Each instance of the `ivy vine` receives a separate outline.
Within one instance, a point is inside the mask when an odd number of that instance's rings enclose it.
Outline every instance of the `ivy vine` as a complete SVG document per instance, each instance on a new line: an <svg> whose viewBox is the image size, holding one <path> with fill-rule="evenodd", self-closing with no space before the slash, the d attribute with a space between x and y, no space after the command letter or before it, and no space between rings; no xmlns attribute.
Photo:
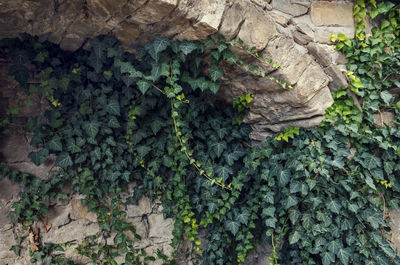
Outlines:
<svg viewBox="0 0 400 265"><path fill-rule="evenodd" d="M221 64L241 62L228 47L237 43L228 43L221 37L206 42L172 41L161 37L139 49L136 55L125 52L114 37L102 36L90 41L91 50L66 53L51 43L40 43L30 36L2 41L12 61L11 73L26 93L36 93L49 100L51 108L46 114L46 123L39 117L32 117L26 128L35 134L30 144L39 149L29 155L35 164L42 164L51 153L57 156L56 165L61 168L46 182L25 174L10 170L2 163L0 178L5 176L28 187L10 215L14 222L21 222L27 227L47 216L49 201L64 197L60 191L66 182L72 183L73 190L86 195L85 204L98 215L100 224L105 234L116 232L115 246L98 246L90 239L78 248L79 253L90 257L97 264L115 264L115 256L124 255L126 264L141 264L156 257L147 257L132 247L132 240L123 235L126 230L135 233L134 227L124 221L124 213L119 210L121 189L133 180L140 184L126 203L135 203L143 195L163 200L165 215L175 219L174 239L172 245L176 247L183 238L193 242L194 248L202 257L202 264L243 264L257 243L272 243L272 264L400 264L400 259L391 245L387 214L389 207L398 208L400 191L400 118L399 98L391 89L399 86L399 8L389 2L371 3L370 16L382 16L380 27L372 29L372 36L363 38L361 27L357 27L357 38L351 40L342 35L336 36L337 46L348 58L350 90L357 95L353 98L345 87L334 92L335 104L327 110L326 121L319 127L306 131L293 127L253 147L248 137L250 127L236 120L243 115L216 98L223 73ZM376 125L374 118L384 112L393 112L393 121ZM38 257L54 263L50 249L43 246ZM207 245L200 250L201 239L197 236L201 227L207 230ZM366 5L363 1L356 1L355 14L363 18ZM244 111L251 100L250 94L234 103ZM96 248L104 249L101 253L95 252ZM208 63L203 60L209 52Z"/></svg>

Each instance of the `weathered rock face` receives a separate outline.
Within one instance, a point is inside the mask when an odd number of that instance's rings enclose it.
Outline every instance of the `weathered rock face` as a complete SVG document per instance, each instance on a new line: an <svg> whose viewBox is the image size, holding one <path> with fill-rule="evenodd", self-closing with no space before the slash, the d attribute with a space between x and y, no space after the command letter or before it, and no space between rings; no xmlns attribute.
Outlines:
<svg viewBox="0 0 400 265"><path fill-rule="evenodd" d="M270 1L256 0L114 0L50 0L40 1L14 0L0 0L0 39L6 37L14 37L23 32L40 36L40 40L47 40L60 44L63 49L75 50L82 46L87 47L87 40L101 34L114 34L128 50L133 50L138 45L145 44L159 34L175 39L204 40L207 36L219 33L225 35L228 39L241 38L247 46L252 47L280 64L282 68L275 70L267 64L260 65L274 76L282 79L292 86L291 90L284 89L275 83L265 79L259 79L225 64L226 78L222 91L223 98L229 101L245 93L255 93L255 100L245 121L252 124L254 131L251 136L253 140L262 140L265 136L291 125L309 128L316 125L321 121L325 110L332 102L328 87L332 89L345 85L347 81L341 71L343 60L335 60L339 57L330 44L330 33L344 33L352 37L354 30L351 1L275 0ZM250 64L256 62L248 60Z"/></svg>
<svg viewBox="0 0 400 265"><path fill-rule="evenodd" d="M245 121L253 127L251 138L259 142L272 133L292 125L309 128L321 123L326 108L333 103L329 90L347 86L347 79L343 72L346 59L335 50L330 40L330 33L343 33L350 37L355 36L351 1L283 0L83 0L45 0L39 1L17 0L0 0L0 38L15 37L24 32L58 44L65 50L75 50L81 47L88 48L87 40L101 34L114 34L128 50L134 50L137 45L145 44L159 34L175 39L203 40L208 36L219 33L230 39L241 38L248 47L256 47L259 53L278 62L281 67L277 70L266 64L260 65L265 71L291 85L293 89L285 89L276 83L265 78L257 78L231 65L223 65L225 72L221 94L222 98L229 101L246 93L252 93L256 95ZM99 232L96 215L90 212L81 203L82 198L71 193L69 200L52 206L48 219L51 229L42 235L43 242L69 242L78 243L86 237ZM172 237L173 221L162 216L147 198L142 198L137 205L128 205L126 209L128 221L133 223L142 239L136 246L151 254L160 249L166 254L171 254L173 250L169 245ZM24 252L19 259L9 249L14 245L18 227L13 225L7 216L21 189L6 178L0 181L0 264L29 264L29 254ZM45 165L36 167L27 156L32 149L26 136L18 133L18 127L7 137L0 138L0 161L6 161L11 167L45 179L53 168L54 160L47 161ZM16 90L16 83L7 74L8 65L0 61L0 115L3 110L2 106L12 106L25 97ZM33 106L22 108L17 120L23 125L27 116L42 115L47 106L33 97ZM249 257L248 264L268 264L269 246L258 246L256 251ZM393 242L399 246L399 212L392 212L393 222ZM72 247L65 254L86 265L89 261L75 254ZM375 117L377 124L390 124L390 114ZM249 58L245 58L250 64L256 63Z"/></svg>

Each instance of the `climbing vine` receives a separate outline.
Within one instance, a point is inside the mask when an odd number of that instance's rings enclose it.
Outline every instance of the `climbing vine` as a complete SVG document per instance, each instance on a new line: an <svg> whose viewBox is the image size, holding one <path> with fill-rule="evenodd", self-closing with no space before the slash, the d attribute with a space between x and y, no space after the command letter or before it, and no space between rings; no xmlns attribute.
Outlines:
<svg viewBox="0 0 400 265"><path fill-rule="evenodd" d="M349 39L343 35L334 36L337 46L348 58L350 88L342 88L332 94L336 102L327 110L326 119L321 126L307 131L292 127L253 147L249 139L250 127L240 122L253 96L247 94L237 100L234 107L218 101L219 79L224 75L222 65L228 63L247 68L229 47L237 46L264 61L255 51L238 42L228 42L222 37L203 42L173 41L161 37L138 50L136 55L125 52L114 37L102 36L90 41L91 50L68 53L49 43L40 43L30 36L2 41L12 61L11 73L26 93L35 93L49 100L51 109L46 112L46 122L40 117L31 117L26 129L35 134L30 143L38 150L28 155L35 164L42 164L51 153L57 156L56 164L60 169L46 181L1 166L1 177L6 176L26 187L21 200L15 203L10 216L14 222L22 222L27 228L47 215L49 201L64 198L61 191L64 184L70 182L74 191L86 195L85 204L97 214L101 228L107 238L115 231L114 246L98 245L95 238L88 238L77 250L97 264L115 264L115 256L124 255L126 264L141 264L154 259L133 248L133 239L126 236L125 231L130 231L137 237L134 227L124 220L125 213L120 210L120 191L132 180L140 184L126 203L136 203L142 195L162 199L165 215L175 219L173 246L177 247L182 238L192 242L197 253L202 255L202 264L243 264L257 243L272 243L271 261L275 264L399 264L400 260L390 244L390 232L387 215L388 207L397 208L400 202L400 141L399 98L392 88L399 87L399 7L386 1L377 5L367 11L372 17L381 16L381 26L373 29L370 38L357 27L357 38ZM67 260L56 262L49 246L38 246L37 260L73 264ZM363 18L366 7L363 1L357 1L354 14ZM201 250L200 229L207 229L206 244ZM393 121L387 121L382 118L385 112L393 113ZM376 124L376 117L380 117L380 124ZM166 257L160 253L157 258Z"/></svg>

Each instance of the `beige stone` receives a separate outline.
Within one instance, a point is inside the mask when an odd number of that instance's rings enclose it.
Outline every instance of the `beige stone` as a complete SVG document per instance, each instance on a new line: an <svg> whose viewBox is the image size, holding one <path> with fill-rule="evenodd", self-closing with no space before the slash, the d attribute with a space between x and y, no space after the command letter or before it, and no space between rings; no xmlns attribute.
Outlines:
<svg viewBox="0 0 400 265"><path fill-rule="evenodd" d="M143 196L140 200L139 199L138 205L133 205L131 204L127 205L127 217L142 217L142 216L150 214L152 211L151 203L148 197Z"/></svg>
<svg viewBox="0 0 400 265"><path fill-rule="evenodd" d="M173 237L172 233L174 225L174 221L170 218L164 219L163 214L150 214L148 217L149 225L150 229L149 230L149 237L152 241L156 243L169 242Z"/></svg>
<svg viewBox="0 0 400 265"><path fill-rule="evenodd" d="M269 44L263 53L268 57L273 58L273 60L279 62L281 69L279 69L277 73L280 78L288 83L288 84L293 85L297 82L300 77L309 64L311 63L312 59L307 53L307 49L300 45L296 44L293 40L288 37L284 36L280 36L269 43Z"/></svg>
<svg viewBox="0 0 400 265"><path fill-rule="evenodd" d="M90 212L88 211L88 207L83 205L81 200L84 196L75 196L71 201L70 203L71 207L70 218L74 220L83 220L91 222L96 222L97 220L97 216L94 212Z"/></svg>
<svg viewBox="0 0 400 265"><path fill-rule="evenodd" d="M151 0L136 11L129 20L135 23L152 24L160 21L172 11L177 5L178 1L176 0Z"/></svg>
<svg viewBox="0 0 400 265"><path fill-rule="evenodd" d="M337 65L330 65L330 66L324 69L325 73L331 78L331 80L329 84L330 89L336 91L339 87L344 88L346 88L348 84L348 82L346 76Z"/></svg>
<svg viewBox="0 0 400 265"><path fill-rule="evenodd" d="M95 235L95 234L100 232L100 228L97 223L93 223L89 224L84 220L76 220L78 221L73 221L66 225L59 227L59 229L51 229L46 233L42 232L42 241L48 243L53 243L55 244L75 241L79 242L91 235Z"/></svg>
<svg viewBox="0 0 400 265"><path fill-rule="evenodd" d="M139 28L138 25L126 22L122 22L119 26L118 30L115 31L115 34L116 38L120 40L122 44L123 45L127 47L131 46L136 40L140 34Z"/></svg>
<svg viewBox="0 0 400 265"><path fill-rule="evenodd" d="M296 1L290 0L274 0L271 2L272 8L273 8L293 16L299 16L308 13L308 9L307 5L309 4L303 3L306 1L300 1L302 2L295 3Z"/></svg>
<svg viewBox="0 0 400 265"><path fill-rule="evenodd" d="M261 50L264 49L270 40L277 35L275 25L272 19L267 13L257 7L251 6L246 15L245 21L243 23L239 32L238 37L243 40L244 44L250 47L256 47L257 50Z"/></svg>
<svg viewBox="0 0 400 265"><path fill-rule="evenodd" d="M393 122L393 121L395 117L395 113L391 112L380 112L382 113L378 113L374 114L374 122L377 127L383 128L386 126L394 127L395 126Z"/></svg>
<svg viewBox="0 0 400 265"><path fill-rule="evenodd" d="M352 16L353 10L353 3L339 2L333 1L335 2L323 1L312 2L311 9L311 19L315 26L347 26L354 27L353 14Z"/></svg>
<svg viewBox="0 0 400 265"><path fill-rule="evenodd" d="M309 43L311 44L307 45L307 48L310 54L315 58L318 63L325 67L330 65L332 62L332 57L330 52L323 46L319 44L315 43Z"/></svg>
<svg viewBox="0 0 400 265"><path fill-rule="evenodd" d="M240 29L240 26L244 20L248 8L248 4L246 2L240 1L236 1L231 7L227 8L227 10L224 15L223 18L219 32L223 35L229 40L235 37L238 33Z"/></svg>

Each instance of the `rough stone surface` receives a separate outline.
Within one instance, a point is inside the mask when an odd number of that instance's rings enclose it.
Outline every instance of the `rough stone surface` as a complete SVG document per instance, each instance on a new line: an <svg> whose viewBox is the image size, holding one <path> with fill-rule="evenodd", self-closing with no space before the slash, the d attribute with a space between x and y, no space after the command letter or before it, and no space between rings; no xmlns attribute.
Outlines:
<svg viewBox="0 0 400 265"><path fill-rule="evenodd" d="M272 19L267 13L260 9L254 6L250 6L240 30L238 36L238 38L242 39L249 47L256 47L257 50L261 50L265 48L271 38L275 37L277 33L274 23Z"/></svg>
<svg viewBox="0 0 400 265"><path fill-rule="evenodd" d="M339 66L335 65L330 65L330 66L324 69L327 75L328 75L331 77L331 81L329 85L329 86L332 90L336 90L340 87L344 88L347 87L348 82L346 77L344 73L341 71Z"/></svg>
<svg viewBox="0 0 400 265"><path fill-rule="evenodd" d="M331 55L328 50L323 47L322 45L315 43L309 43L311 44L307 45L307 48L310 54L314 56L314 57L318 63L325 67L330 65L332 63L332 59Z"/></svg>
<svg viewBox="0 0 400 265"><path fill-rule="evenodd" d="M283 66L272 74L293 86L300 86L299 78L314 59L324 67L334 64L345 64L342 56L327 56L322 50L314 49L316 43L330 44L330 33L344 33L350 37L354 35L354 27L351 16L352 5L343 1L281 0L262 0L144 0L104 0L38 1L18 0L14 1L0 0L0 37L12 37L24 32L37 35L43 40L48 40L61 45L64 50L75 50L82 46L88 49L87 40L100 34L114 34L130 52L138 45L142 45L154 39L155 35L160 34L173 39L203 40L210 35L218 33L225 35L227 39L241 38L246 46L254 47L268 57ZM231 67L230 69L232 78L223 84L222 95L228 95L223 99L230 101L244 93L256 92L257 97L269 98L279 96L279 104L274 107L277 120L287 121L290 116L290 108L282 104L282 93L288 96L296 96L277 87L276 83L256 78ZM257 108L252 107L246 121L253 124L266 122L260 112L268 112L270 108L263 108L256 104ZM46 169L36 168L24 161L14 168L23 168L36 175L44 174ZM244 58L248 64L257 64L268 73L275 71L267 64L261 64L248 58ZM8 101L8 105L13 105L14 94L2 89L7 96L0 97L0 102ZM318 106L307 106L299 107L300 112L307 113L310 108L326 108L329 104L318 104ZM320 80L324 81L327 74L334 81L337 73L328 69ZM316 91L305 88L296 90L312 93L306 97L314 97ZM36 102L27 112L38 110ZM286 105L293 102L293 98L287 98ZM316 120L311 115L303 119ZM251 88L245 83L251 80ZM269 100L269 104L275 104L275 100ZM233 74L240 73L239 77ZM0 64L2 68L7 66ZM280 128L284 128L283 122Z"/></svg>
<svg viewBox="0 0 400 265"><path fill-rule="evenodd" d="M316 1L311 4L311 10L310 12L312 21L315 26L347 26L354 27L353 15L352 12L353 8L353 4L340 1L328 2L330 1Z"/></svg>
<svg viewBox="0 0 400 265"><path fill-rule="evenodd" d="M310 4L306 2L308 1L302 1L282 0L273 0L271 3L272 8L276 9L280 11L288 14L294 16L299 16L307 13L308 11L308 7L306 7Z"/></svg>
<svg viewBox="0 0 400 265"><path fill-rule="evenodd" d="M395 113L391 112L384 112L380 113L374 114L374 123L379 127L384 128L386 125L392 127L396 125L393 123L393 119L395 118Z"/></svg>

